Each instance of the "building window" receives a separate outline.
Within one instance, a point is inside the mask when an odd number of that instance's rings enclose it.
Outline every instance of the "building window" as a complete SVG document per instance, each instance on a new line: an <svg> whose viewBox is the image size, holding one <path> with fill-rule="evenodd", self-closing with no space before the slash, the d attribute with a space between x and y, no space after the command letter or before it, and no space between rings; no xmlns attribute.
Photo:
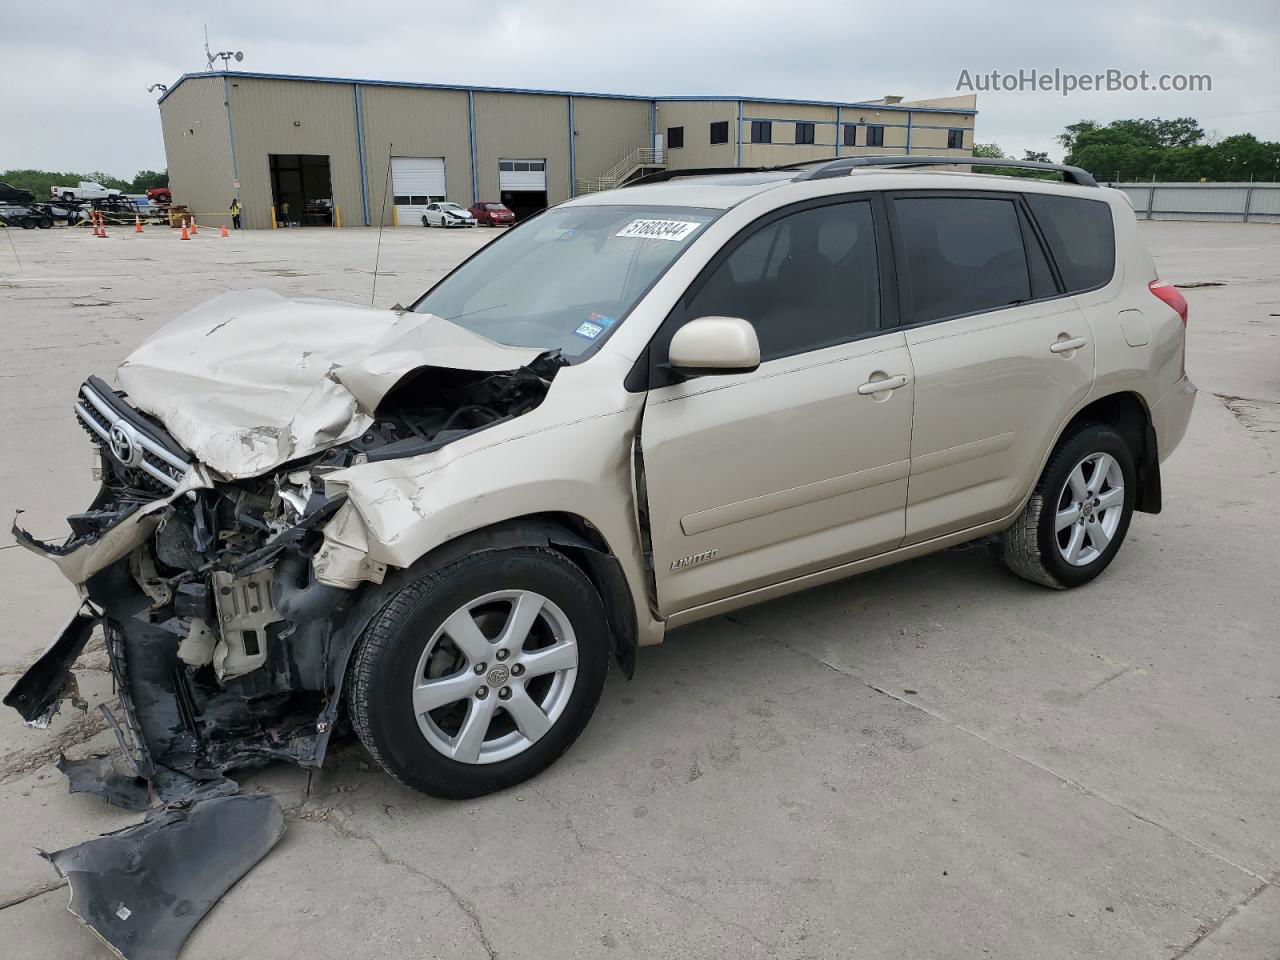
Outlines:
<svg viewBox="0 0 1280 960"><path fill-rule="evenodd" d="M869 125L866 129L866 146L873 147L882 147L884 144L884 127L879 125Z"/></svg>
<svg viewBox="0 0 1280 960"><path fill-rule="evenodd" d="M683 126L667 128L667 146L670 150L684 147L684 130Z"/></svg>
<svg viewBox="0 0 1280 960"><path fill-rule="evenodd" d="M857 126L853 124L843 124L843 145L851 147L857 145Z"/></svg>
<svg viewBox="0 0 1280 960"><path fill-rule="evenodd" d="M947 136L947 149L963 149L963 139L964 131L961 129L949 129Z"/></svg>
<svg viewBox="0 0 1280 960"><path fill-rule="evenodd" d="M795 125L795 144L815 144L815 124L811 122L797 122Z"/></svg>
<svg viewBox="0 0 1280 960"><path fill-rule="evenodd" d="M720 121L710 123L710 144L724 144L729 142L729 121Z"/></svg>
<svg viewBox="0 0 1280 960"><path fill-rule="evenodd" d="M772 143L772 125L771 121L765 121L753 120L751 123L751 143Z"/></svg>

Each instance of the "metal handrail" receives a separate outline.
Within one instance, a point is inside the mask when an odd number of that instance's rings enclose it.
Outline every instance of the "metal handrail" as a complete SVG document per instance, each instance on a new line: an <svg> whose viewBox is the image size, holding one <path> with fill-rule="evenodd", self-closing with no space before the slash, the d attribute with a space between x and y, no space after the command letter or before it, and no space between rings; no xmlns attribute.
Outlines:
<svg viewBox="0 0 1280 960"><path fill-rule="evenodd" d="M582 178L577 181L578 192L587 193L613 189L620 185L628 175L639 167L646 166L666 166L662 151L652 147L636 147L601 176L589 178Z"/></svg>

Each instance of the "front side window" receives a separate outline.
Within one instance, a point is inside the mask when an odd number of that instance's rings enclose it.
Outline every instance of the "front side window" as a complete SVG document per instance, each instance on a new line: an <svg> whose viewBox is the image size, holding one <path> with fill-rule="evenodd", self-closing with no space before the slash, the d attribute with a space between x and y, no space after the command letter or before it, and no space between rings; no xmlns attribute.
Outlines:
<svg viewBox="0 0 1280 960"><path fill-rule="evenodd" d="M682 125L678 127L671 127L667 129L667 144L668 148L673 149L683 148L684 144L684 129Z"/></svg>
<svg viewBox="0 0 1280 960"><path fill-rule="evenodd" d="M871 125L866 128L866 146L881 147L884 145L884 127L879 125Z"/></svg>
<svg viewBox="0 0 1280 960"><path fill-rule="evenodd" d="M1050 248L1068 292L1079 292L1104 285L1110 281L1115 271L1115 249L1114 230L1110 206L1103 201L1061 196L1027 194L1026 198Z"/></svg>
<svg viewBox="0 0 1280 960"><path fill-rule="evenodd" d="M772 125L771 121L751 121L751 141L754 143L772 143Z"/></svg>
<svg viewBox="0 0 1280 960"><path fill-rule="evenodd" d="M728 143L729 137L729 125L728 121L720 121L710 123L710 131L709 135L711 144L723 144Z"/></svg>
<svg viewBox="0 0 1280 960"><path fill-rule="evenodd" d="M690 319L714 315L740 317L754 324L764 361L849 341L879 328L879 279L873 215L868 200L823 205L784 216L762 227L738 244L689 298L684 315Z"/></svg>
<svg viewBox="0 0 1280 960"><path fill-rule="evenodd" d="M650 287L722 211L699 208L627 205L580 205L552 209L516 227L454 270L413 305L413 311L434 314L500 344L546 350L559 349L566 358L579 357L621 322Z"/></svg>
<svg viewBox="0 0 1280 960"><path fill-rule="evenodd" d="M910 321L918 323L997 309L1032 299L1030 280L1017 209L1013 200L976 197L909 197L896 199L894 205L905 261L899 264L910 305Z"/></svg>
<svg viewBox="0 0 1280 960"><path fill-rule="evenodd" d="M815 124L810 122L797 122L795 126L795 144L815 144Z"/></svg>

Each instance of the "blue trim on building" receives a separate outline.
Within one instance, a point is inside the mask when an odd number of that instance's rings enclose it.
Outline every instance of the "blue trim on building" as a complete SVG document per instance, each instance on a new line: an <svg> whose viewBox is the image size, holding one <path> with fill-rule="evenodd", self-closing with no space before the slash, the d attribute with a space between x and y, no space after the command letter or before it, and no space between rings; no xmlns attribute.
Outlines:
<svg viewBox="0 0 1280 960"><path fill-rule="evenodd" d="M735 141L735 166L741 166L742 160L742 130L743 116L742 101L737 101L737 119Z"/></svg>
<svg viewBox="0 0 1280 960"><path fill-rule="evenodd" d="M567 99L568 113L568 127L569 145L568 159L569 171L568 196L572 199L576 194L575 121L574 116L574 98L571 94Z"/></svg>
<svg viewBox="0 0 1280 960"><path fill-rule="evenodd" d="M563 96L650 101L655 103L664 101L683 102L737 102L862 108L874 110L977 115L977 109L961 108L920 107L898 104L884 104L861 101L834 101L785 98L722 96L656 96L532 88L513 88L489 86L379 80L239 71L208 71L184 74L175 81L156 103L163 103L185 80L215 77L297 81L462 91Z"/></svg>
<svg viewBox="0 0 1280 960"><path fill-rule="evenodd" d="M362 205L363 209L363 221L365 226L370 226L369 201L366 164L365 141L360 84L353 84L355 108L355 118Z"/></svg>
<svg viewBox="0 0 1280 960"><path fill-rule="evenodd" d="M468 90L468 117L470 162L473 205L480 202L478 187L478 175L475 112L474 90Z"/></svg>
<svg viewBox="0 0 1280 960"><path fill-rule="evenodd" d="M231 113L230 94L230 82L224 79L224 104L226 112L229 137L230 152L233 180L236 185L233 187L235 199L239 200L240 196L238 166L234 130Z"/></svg>

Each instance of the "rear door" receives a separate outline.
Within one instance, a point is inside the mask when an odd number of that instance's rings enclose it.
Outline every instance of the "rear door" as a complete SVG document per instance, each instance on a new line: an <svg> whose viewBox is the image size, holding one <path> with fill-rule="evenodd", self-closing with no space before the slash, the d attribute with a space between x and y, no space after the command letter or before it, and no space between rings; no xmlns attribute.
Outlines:
<svg viewBox="0 0 1280 960"><path fill-rule="evenodd" d="M1094 336L1086 316L1062 290L1019 194L957 191L898 193L890 199L904 329L916 381L905 543L914 543L1005 516L1015 508L1034 481L1042 459L1066 417L1089 392L1094 376Z"/></svg>
<svg viewBox="0 0 1280 960"><path fill-rule="evenodd" d="M913 384L904 335L895 327L892 283L878 253L889 246L879 199L862 195L806 204L770 214L735 238L697 279L649 347L656 364L642 422L641 441L659 608L669 614L897 547L903 536ZM761 345L762 365L752 373L682 379L664 366L670 336L686 320L712 315L742 316L755 326Z"/></svg>

